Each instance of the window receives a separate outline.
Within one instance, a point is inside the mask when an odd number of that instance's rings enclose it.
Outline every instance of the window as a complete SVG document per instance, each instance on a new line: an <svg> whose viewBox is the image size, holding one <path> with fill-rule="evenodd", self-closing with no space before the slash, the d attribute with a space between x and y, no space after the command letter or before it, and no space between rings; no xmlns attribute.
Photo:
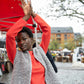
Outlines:
<svg viewBox="0 0 84 84"><path fill-rule="evenodd" d="M60 32L60 30L57 31Z"/></svg>
<svg viewBox="0 0 84 84"><path fill-rule="evenodd" d="M60 38L62 36L59 34L57 34L57 38Z"/></svg>
<svg viewBox="0 0 84 84"><path fill-rule="evenodd" d="M70 37L70 35L67 36Z"/></svg>
<svg viewBox="0 0 84 84"><path fill-rule="evenodd" d="M64 35L64 40L67 40L67 34Z"/></svg>

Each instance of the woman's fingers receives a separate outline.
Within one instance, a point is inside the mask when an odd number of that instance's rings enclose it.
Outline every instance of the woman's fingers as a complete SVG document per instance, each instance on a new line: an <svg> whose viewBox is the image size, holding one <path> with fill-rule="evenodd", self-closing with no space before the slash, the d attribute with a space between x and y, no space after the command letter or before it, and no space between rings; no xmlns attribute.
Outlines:
<svg viewBox="0 0 84 84"><path fill-rule="evenodd" d="M32 6L31 5L31 0L27 0L28 5Z"/></svg>
<svg viewBox="0 0 84 84"><path fill-rule="evenodd" d="M27 3L23 0L23 4L25 7L26 4Z"/></svg>
<svg viewBox="0 0 84 84"><path fill-rule="evenodd" d="M28 4L30 0L27 0L27 2Z"/></svg>
<svg viewBox="0 0 84 84"><path fill-rule="evenodd" d="M22 5L23 4L23 0L21 0Z"/></svg>
<svg viewBox="0 0 84 84"><path fill-rule="evenodd" d="M25 0L21 0L21 3L23 3L18 5L23 9L25 15L31 15L32 10L31 6L31 2L28 0L27 1L28 4L26 4Z"/></svg>
<svg viewBox="0 0 84 84"><path fill-rule="evenodd" d="M21 4L19 2L19 6L22 8L23 8Z"/></svg>
<svg viewBox="0 0 84 84"><path fill-rule="evenodd" d="M26 4L25 0L21 0L22 6L25 6Z"/></svg>

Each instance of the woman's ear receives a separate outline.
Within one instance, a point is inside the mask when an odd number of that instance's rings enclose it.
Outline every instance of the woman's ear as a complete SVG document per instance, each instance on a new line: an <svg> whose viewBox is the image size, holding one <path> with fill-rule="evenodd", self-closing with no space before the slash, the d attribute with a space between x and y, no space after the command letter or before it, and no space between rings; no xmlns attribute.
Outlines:
<svg viewBox="0 0 84 84"><path fill-rule="evenodd" d="M33 45L33 38L31 38L31 42Z"/></svg>
<svg viewBox="0 0 84 84"><path fill-rule="evenodd" d="M33 41L33 38L31 38L31 41Z"/></svg>
<svg viewBox="0 0 84 84"><path fill-rule="evenodd" d="M31 38L32 42L32 46L36 41L33 39L35 38Z"/></svg>

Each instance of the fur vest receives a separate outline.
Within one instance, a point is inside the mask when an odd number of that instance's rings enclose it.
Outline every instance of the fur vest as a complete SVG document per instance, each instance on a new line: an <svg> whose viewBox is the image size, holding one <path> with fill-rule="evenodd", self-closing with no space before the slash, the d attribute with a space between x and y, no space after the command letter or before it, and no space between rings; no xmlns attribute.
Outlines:
<svg viewBox="0 0 84 84"><path fill-rule="evenodd" d="M17 50L17 51L14 62L14 67L13 71L12 76L11 84L30 84L31 80L31 75L32 67L31 58L29 53L27 50L24 54L22 51ZM55 72L50 62L45 54L45 53L41 47L39 46L34 48L33 47L33 52L36 59L44 66L45 70L45 80L46 84L60 84L58 80L57 79L56 73Z"/></svg>

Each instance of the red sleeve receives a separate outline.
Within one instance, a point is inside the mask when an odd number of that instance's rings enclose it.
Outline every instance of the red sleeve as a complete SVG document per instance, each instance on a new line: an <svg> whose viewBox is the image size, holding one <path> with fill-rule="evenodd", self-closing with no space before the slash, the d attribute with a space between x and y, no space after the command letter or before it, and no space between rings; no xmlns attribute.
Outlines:
<svg viewBox="0 0 84 84"><path fill-rule="evenodd" d="M50 40L51 28L50 27L40 16L36 15L37 16L33 19L38 23L36 24L39 24L41 28L43 33L42 34L42 40L40 44L40 45L43 49L45 52L46 53L47 53L48 47Z"/></svg>
<svg viewBox="0 0 84 84"><path fill-rule="evenodd" d="M9 58L9 59L13 64L16 53L16 45L15 38L17 35L17 34L21 29L22 31L22 27L25 26L26 26L27 22L21 18L21 19L16 22L9 30L6 35L6 46L7 54Z"/></svg>

